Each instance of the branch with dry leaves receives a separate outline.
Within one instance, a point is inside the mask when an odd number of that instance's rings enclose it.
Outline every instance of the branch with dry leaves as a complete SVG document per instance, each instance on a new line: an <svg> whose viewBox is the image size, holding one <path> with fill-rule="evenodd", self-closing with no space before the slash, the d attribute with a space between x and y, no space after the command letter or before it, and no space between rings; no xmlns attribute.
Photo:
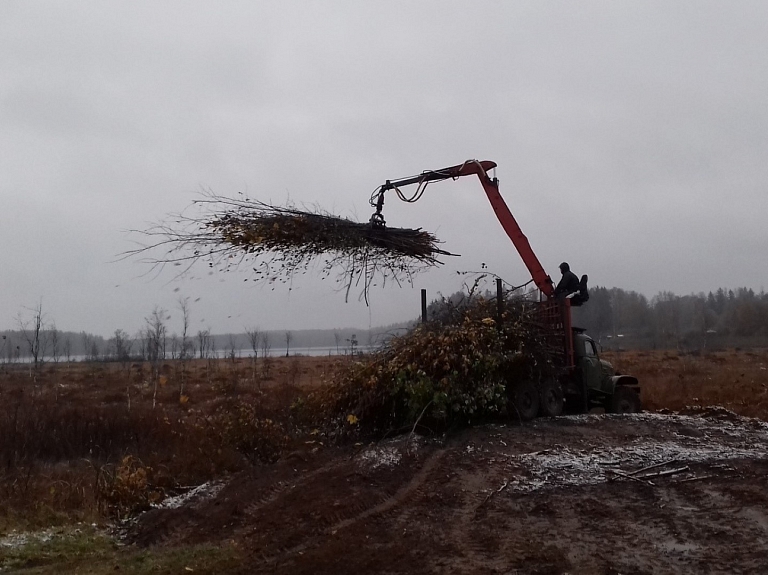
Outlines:
<svg viewBox="0 0 768 575"><path fill-rule="evenodd" d="M378 226L332 215L319 209L310 210L278 206L247 198L235 199L206 193L184 213L170 216L166 221L154 225L145 230L133 230L150 240L138 248L125 253L123 257L138 256L154 270L170 265L183 268L176 275L183 276L196 264L203 262L214 270L225 272L247 266L251 267L255 279L267 283L287 283L298 273L306 273L312 264L318 264L323 278L334 275L348 297L352 288L361 288L360 297L367 302L370 289L378 284L411 282L414 275L426 269L440 264L438 257L452 254L439 248L437 238L424 230Z"/></svg>

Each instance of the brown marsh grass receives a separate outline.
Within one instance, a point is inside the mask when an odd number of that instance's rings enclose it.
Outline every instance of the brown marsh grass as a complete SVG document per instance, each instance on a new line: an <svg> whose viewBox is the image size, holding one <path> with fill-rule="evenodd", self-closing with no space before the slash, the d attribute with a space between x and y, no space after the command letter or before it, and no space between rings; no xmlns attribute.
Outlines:
<svg viewBox="0 0 768 575"><path fill-rule="evenodd" d="M246 358L166 362L154 371L149 364L47 364L33 379L25 366L0 366L0 533L11 528L30 529L79 521L100 522L139 510L160 498L255 465L265 465L284 453L304 447L307 437L299 408L307 394L328 379L347 358L291 357L252 361ZM621 372L638 376L641 386L645 410L679 410L691 406L720 405L739 414L768 420L768 350L726 350L698 355L667 351L639 351L607 352L603 355Z"/></svg>
<svg viewBox="0 0 768 575"><path fill-rule="evenodd" d="M262 360L228 359L166 362L154 370L149 364L85 363L47 364L32 378L28 366L1 366L0 371L0 532L12 527L34 528L78 521L96 522L144 507L161 497L250 466L271 462L296 441L296 410L291 406L313 387L320 384L342 359L293 357Z"/></svg>
<svg viewBox="0 0 768 575"><path fill-rule="evenodd" d="M643 407L647 410L657 410L662 409L679 410L689 406L722 406L741 415L768 420L768 349L754 350L730 350L695 354L683 354L676 351L630 351L605 353L605 359L610 360L618 371L636 376L640 379Z"/></svg>

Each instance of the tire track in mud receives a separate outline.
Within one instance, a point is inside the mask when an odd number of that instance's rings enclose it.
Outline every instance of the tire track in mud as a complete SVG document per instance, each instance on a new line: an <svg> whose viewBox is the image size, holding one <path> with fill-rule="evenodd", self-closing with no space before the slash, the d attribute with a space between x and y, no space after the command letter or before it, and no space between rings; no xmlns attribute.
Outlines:
<svg viewBox="0 0 768 575"><path fill-rule="evenodd" d="M323 474L332 472L346 465L347 461L341 461L328 464L300 476L293 481L281 480L271 485L267 490L267 492L244 508L243 513L246 516L253 516L266 507L278 501L287 491L291 491L305 484Z"/></svg>
<svg viewBox="0 0 768 575"><path fill-rule="evenodd" d="M386 513L410 498L412 494L420 495L419 494L428 477L444 456L446 449L442 448L433 452L407 484L392 496L386 498L380 503L368 509L353 517L344 520L331 527L332 533L347 528L358 521L366 519L371 516Z"/></svg>
<svg viewBox="0 0 768 575"><path fill-rule="evenodd" d="M501 494L507 487L500 487L508 484L504 467L495 467L489 464L489 456L477 453L473 464L465 467L458 466L461 452L457 452L454 468L460 471L454 476L461 494L452 508L452 520L446 527L444 537L456 551L450 563L442 566L450 570L465 568L470 571L480 565L486 568L501 568L503 565L492 565L491 557L495 556L499 545L498 532L502 527L502 523L495 523L496 529L490 532L484 528L484 518L494 512L496 499L505 495Z"/></svg>
<svg viewBox="0 0 768 575"><path fill-rule="evenodd" d="M717 572L768 572L768 497L765 493L768 457L747 457L768 440L765 429L682 417L646 416L622 419L592 416L573 420L541 421L529 426L472 428L440 441L425 441L412 454L405 451L403 440L326 453L295 467L290 462L235 478L217 498L175 510L164 510L147 536L184 544L196 541L237 541L249 561L249 572L304 574L377 572L376 565L385 565L388 573L432 572L437 573L526 572L534 564L538 573L587 572L682 573L705 571L715 564ZM592 480L607 467L628 473L651 464L668 462L686 448L697 456L688 458L689 474L654 479L654 486L618 479ZM710 457L711 445L722 447Z"/></svg>
<svg viewBox="0 0 768 575"><path fill-rule="evenodd" d="M335 535L339 531L344 530L359 522L374 516L388 513L407 501L423 493L423 487L430 475L440 462L446 451L444 447L436 450L427 457L421 466L405 484L393 494L380 498L372 506L362 503L353 507L353 515L344 518L345 512L319 519L326 525L316 530L308 539L296 545L280 549L277 553L268 556L261 555L265 565L275 565L278 560L285 559L297 554L302 554L307 550L320 544L322 538Z"/></svg>
<svg viewBox="0 0 768 575"><path fill-rule="evenodd" d="M292 491L318 479L322 482L324 474L331 474L348 464L348 459L329 463L291 479L281 479L267 484L256 494L249 498L250 502L241 506L236 502L242 499L242 485L229 492L225 489L222 494L212 499L206 499L189 506L171 509L154 509L145 514L139 523L140 527L134 528L133 533L124 535L130 540L143 545L174 545L198 533L201 524L208 522L221 523L222 531L227 531L237 523L239 527L234 528L235 533L244 534L246 525L258 523L263 510L289 496ZM221 518L222 510L218 505L223 497L225 513L230 512L235 521L226 521ZM232 500L231 504L226 503L228 499Z"/></svg>

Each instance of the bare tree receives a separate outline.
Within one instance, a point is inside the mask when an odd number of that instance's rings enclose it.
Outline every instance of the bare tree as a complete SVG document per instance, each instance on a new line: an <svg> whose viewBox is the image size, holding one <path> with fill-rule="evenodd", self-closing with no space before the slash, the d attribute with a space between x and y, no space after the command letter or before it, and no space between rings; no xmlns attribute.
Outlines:
<svg viewBox="0 0 768 575"><path fill-rule="evenodd" d="M142 361L144 361L148 359L147 350L147 346L148 340L146 336L146 330L142 328L134 335L134 339L139 346L138 353Z"/></svg>
<svg viewBox="0 0 768 575"><path fill-rule="evenodd" d="M153 310L150 315L145 318L145 333L147 340L147 359L151 362L159 362L166 358L167 330L165 323L166 310L156 306Z"/></svg>
<svg viewBox="0 0 768 575"><path fill-rule="evenodd" d="M179 357L181 364L181 374L179 388L179 395L180 401L184 394L186 371L186 360L194 356L194 345L189 337L190 316L191 314L189 297L180 296L178 299L178 307L181 312L182 317L181 346Z"/></svg>
<svg viewBox="0 0 768 575"><path fill-rule="evenodd" d="M82 343L83 347L83 356L87 361L88 357L88 352L91 348L91 336L87 333L81 330L80 335L80 339Z"/></svg>
<svg viewBox="0 0 768 575"><path fill-rule="evenodd" d="M246 327L245 330L249 340L253 353L251 357L252 377L252 381L256 382L256 364L260 342L261 332L257 327L252 327L250 328Z"/></svg>
<svg viewBox="0 0 768 575"><path fill-rule="evenodd" d="M56 327L55 322L51 322L49 330L49 337L51 345L51 356L56 365L59 361L61 353L59 335L60 333Z"/></svg>
<svg viewBox="0 0 768 575"><path fill-rule="evenodd" d="M264 332L261 336L261 343L262 357L265 358L269 356L272 347L270 338L270 334L268 332Z"/></svg>
<svg viewBox="0 0 768 575"><path fill-rule="evenodd" d="M286 357L289 357L290 344L293 338L293 335L291 331L287 331L285 332L286 352Z"/></svg>
<svg viewBox="0 0 768 575"><path fill-rule="evenodd" d="M232 333L229 336L228 352L227 355L232 362L234 363L238 353L237 345L235 337Z"/></svg>
<svg viewBox="0 0 768 575"><path fill-rule="evenodd" d="M116 329L113 335L109 342L109 349L114 360L120 362L124 369L130 360L130 358L132 343L127 333L120 329Z"/></svg>
<svg viewBox="0 0 768 575"><path fill-rule="evenodd" d="M6 373L7 371L7 365L13 361L14 348L14 344L13 339L10 334L2 336L3 343L1 352L5 353L4 354L3 360L6 365Z"/></svg>
<svg viewBox="0 0 768 575"><path fill-rule="evenodd" d="M248 337L251 348L253 352L253 357L256 358L258 357L258 351L261 339L261 334L260 330L256 327L249 328L245 328L246 333Z"/></svg>
<svg viewBox="0 0 768 575"><path fill-rule="evenodd" d="M262 361L262 375L265 380L269 377L271 369L271 359L270 355L271 345L270 336L268 332L264 332L261 337Z"/></svg>
<svg viewBox="0 0 768 575"><path fill-rule="evenodd" d="M199 330L197 334L198 345L199 355L200 359L205 359L209 357L211 350L213 342L211 336L210 329L203 330Z"/></svg>
<svg viewBox="0 0 768 575"><path fill-rule="evenodd" d="M20 312L17 318L18 325L32 357L35 373L37 373L43 358L47 345L47 340L44 328L44 315L42 311L42 301L40 301L37 306L28 310L32 312L32 320L25 319Z"/></svg>
<svg viewBox="0 0 768 575"><path fill-rule="evenodd" d="M152 363L154 384L153 391L153 410L156 405L156 398L159 376L160 362L166 357L166 349L167 329L165 324L166 314L165 310L156 305L150 315L145 318L145 335L147 342L147 359Z"/></svg>
<svg viewBox="0 0 768 575"><path fill-rule="evenodd" d="M91 348L89 352L89 357L90 361L95 362L99 361L101 358L101 350L97 341L96 338L92 338L91 343Z"/></svg>
<svg viewBox="0 0 768 575"><path fill-rule="evenodd" d="M170 349L171 359L174 360L180 357L180 345L178 337L176 333L172 333L170 340Z"/></svg>
<svg viewBox="0 0 768 575"><path fill-rule="evenodd" d="M4 351L8 354L7 359L8 357L8 361L5 362L7 363L11 362L10 361L10 351L6 351L6 349L11 349L7 346L12 346L12 342L11 338L6 335L2 335L2 348L0 348L0 353L1 355Z"/></svg>
<svg viewBox="0 0 768 575"><path fill-rule="evenodd" d="M180 357L181 361L187 359L191 355L189 351L191 343L189 339L189 330L191 313L189 297L184 297L180 296L178 300L178 307L181 312L182 316L181 346Z"/></svg>
<svg viewBox="0 0 768 575"><path fill-rule="evenodd" d="M341 337L340 335L335 329L333 333L336 346L337 354L338 355L340 355L340 345Z"/></svg>
<svg viewBox="0 0 768 575"><path fill-rule="evenodd" d="M89 362L95 362L99 361L101 353L98 343L93 335L83 332L83 337L85 345L86 345L85 350L86 360Z"/></svg>
<svg viewBox="0 0 768 575"><path fill-rule="evenodd" d="M68 364L71 360L71 342L70 337L67 336L64 341L63 346L63 352L67 362Z"/></svg>

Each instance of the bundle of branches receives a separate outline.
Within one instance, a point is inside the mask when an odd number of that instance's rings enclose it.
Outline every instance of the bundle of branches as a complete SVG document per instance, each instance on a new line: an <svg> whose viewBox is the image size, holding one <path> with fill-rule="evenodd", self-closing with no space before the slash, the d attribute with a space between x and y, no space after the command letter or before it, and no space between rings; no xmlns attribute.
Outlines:
<svg viewBox="0 0 768 575"><path fill-rule="evenodd" d="M155 266L169 264L185 266L183 273L190 269L193 264L202 259L211 267L227 271L249 262L257 278L269 282L287 282L298 272L306 272L311 262L322 259L322 274L326 277L335 271L347 294L353 286L361 286L361 296L367 300L369 290L378 279L384 284L388 279L397 283L411 280L414 274L428 267L439 264L438 256L451 254L439 248L437 238L424 230L386 227L357 222L323 212L276 206L247 198L235 199L208 194L194 204L201 209L200 215L192 216L182 214L172 217L173 222L156 225L142 233L160 240L128 253L135 255L166 249L162 256L146 260Z"/></svg>
<svg viewBox="0 0 768 575"><path fill-rule="evenodd" d="M377 436L396 430L410 429L416 424L434 430L506 414L509 392L517 381L552 376L557 367L546 347L547 332L537 321L534 307L520 297L507 297L504 312L499 320L496 315L496 300L480 297L464 304L457 314L446 314L447 320L420 325L405 335L393 338L382 350L339 371L331 383L314 396L319 423L324 422L329 435L340 437L359 434Z"/></svg>

